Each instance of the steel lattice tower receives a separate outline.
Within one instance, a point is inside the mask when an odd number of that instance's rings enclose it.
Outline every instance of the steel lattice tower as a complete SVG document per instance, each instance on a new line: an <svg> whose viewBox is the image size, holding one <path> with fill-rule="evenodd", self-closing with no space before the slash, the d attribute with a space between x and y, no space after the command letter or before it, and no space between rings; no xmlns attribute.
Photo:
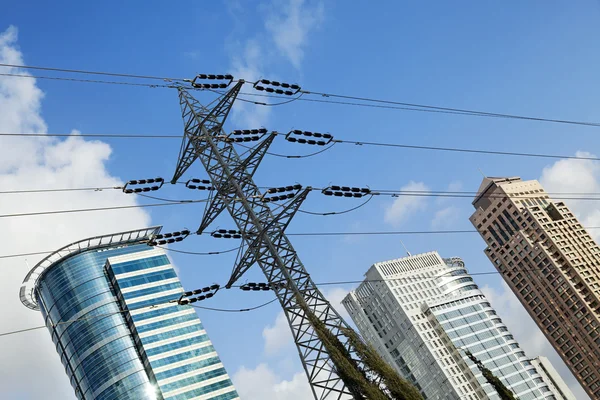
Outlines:
<svg viewBox="0 0 600 400"><path fill-rule="evenodd" d="M198 158L208 172L213 188L197 233L202 233L223 210L227 209L243 236L243 242L227 287L231 287L254 263L258 263L269 283L284 284L273 286L291 329L301 360L316 399L346 399L352 397L337 373L326 349L314 330L303 309L297 302L302 301L340 340L349 351L354 354L340 328L349 327L315 285L284 232L286 228L311 189L305 188L280 208L271 208L261 200L262 194L253 180L253 175L276 135L272 133L267 135L243 158L238 155L231 141L227 139L223 125L244 82L240 80L230 91L220 97L213 108L209 109L203 106L182 87L178 88L185 128L178 163L172 182L176 182Z"/></svg>

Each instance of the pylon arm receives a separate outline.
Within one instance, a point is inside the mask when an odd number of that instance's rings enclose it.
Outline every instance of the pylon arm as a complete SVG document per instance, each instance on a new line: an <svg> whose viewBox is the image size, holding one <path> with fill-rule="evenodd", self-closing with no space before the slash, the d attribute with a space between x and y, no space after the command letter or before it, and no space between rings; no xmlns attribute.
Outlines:
<svg viewBox="0 0 600 400"><path fill-rule="evenodd" d="M270 236L272 241L279 242L278 238L285 230L312 188L306 188L290 201L279 214L275 216L263 230L257 234L255 239L252 241L243 254L239 253L230 278L225 287L229 288L259 259L264 262L270 256L269 248L264 241L265 237Z"/></svg>
<svg viewBox="0 0 600 400"><path fill-rule="evenodd" d="M206 130L210 135L220 134L224 123L237 96L244 82L241 79L230 91L223 95L217 104L212 110L208 110L204 107L196 100L182 87L178 88L183 120L184 120L184 136L182 142L178 159L178 163L173 177L170 183L176 183L203 151L204 147L208 147L208 143L201 138Z"/></svg>

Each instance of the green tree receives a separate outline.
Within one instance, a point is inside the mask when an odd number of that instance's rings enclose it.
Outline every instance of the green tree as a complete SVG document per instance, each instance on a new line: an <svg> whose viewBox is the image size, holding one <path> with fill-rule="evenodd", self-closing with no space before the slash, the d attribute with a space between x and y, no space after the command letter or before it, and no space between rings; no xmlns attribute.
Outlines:
<svg viewBox="0 0 600 400"><path fill-rule="evenodd" d="M325 347L336 369L337 374L342 380L349 391L356 400L391 400L377 385L368 379L364 371L358 366L342 343L310 309L306 305L303 300L297 297L297 304L303 309L315 332Z"/></svg>
<svg viewBox="0 0 600 400"><path fill-rule="evenodd" d="M387 390L380 388L379 384L370 379L365 372L352 357L345 345L331 331L308 307L298 295L295 302L301 307L327 351L339 377L356 400L422 400L420 393L409 383L403 379L377 354L375 350L365 345L355 332L351 329L343 329L342 331L348 338L357 355L371 371L378 375L386 386Z"/></svg>
<svg viewBox="0 0 600 400"><path fill-rule="evenodd" d="M341 331L349 338L350 343L366 366L380 377L394 399L401 400L422 400L423 398L419 391L409 382L401 377L394 368L389 365L376 351L371 345L364 342L352 328L345 328Z"/></svg>
<svg viewBox="0 0 600 400"><path fill-rule="evenodd" d="M476 365L482 373L484 377L490 385L492 385L500 397L501 400L518 400L510 390L504 385L500 379L496 376L488 369L484 366L482 362L475 357L471 352L465 351L466 354L472 362L476 364Z"/></svg>

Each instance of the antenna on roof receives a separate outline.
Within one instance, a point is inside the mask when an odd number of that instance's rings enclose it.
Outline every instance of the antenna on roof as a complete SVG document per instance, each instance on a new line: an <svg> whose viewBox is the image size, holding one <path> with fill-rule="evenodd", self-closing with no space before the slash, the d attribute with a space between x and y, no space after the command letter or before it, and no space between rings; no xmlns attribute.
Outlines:
<svg viewBox="0 0 600 400"><path fill-rule="evenodd" d="M480 167L477 168L478 170L484 178L488 178L487 177L483 172Z"/></svg>
<svg viewBox="0 0 600 400"><path fill-rule="evenodd" d="M412 256L412 254L410 253L401 239L399 239L399 240L402 245L408 256Z"/></svg>

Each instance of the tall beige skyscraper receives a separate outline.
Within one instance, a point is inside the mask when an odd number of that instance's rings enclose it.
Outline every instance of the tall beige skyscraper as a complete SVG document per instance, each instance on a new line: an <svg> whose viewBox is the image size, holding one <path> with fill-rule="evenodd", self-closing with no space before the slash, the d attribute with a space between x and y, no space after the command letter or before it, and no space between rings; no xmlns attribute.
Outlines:
<svg viewBox="0 0 600 400"><path fill-rule="evenodd" d="M484 178L473 204L476 210L469 219L487 243L486 254L492 262L591 398L600 400L600 249L563 201L552 201L538 181L523 181L518 177L505 178Z"/></svg>

